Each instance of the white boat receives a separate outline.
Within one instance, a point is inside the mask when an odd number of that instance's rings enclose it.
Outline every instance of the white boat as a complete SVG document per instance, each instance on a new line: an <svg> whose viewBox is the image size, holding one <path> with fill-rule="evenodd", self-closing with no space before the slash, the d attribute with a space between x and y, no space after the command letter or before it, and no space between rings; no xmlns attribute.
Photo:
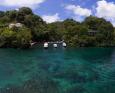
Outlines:
<svg viewBox="0 0 115 93"><path fill-rule="evenodd" d="M44 44L44 48L48 48L48 43L46 41Z"/></svg>
<svg viewBox="0 0 115 93"><path fill-rule="evenodd" d="M56 48L57 48L57 44L53 44L53 47Z"/></svg>
<svg viewBox="0 0 115 93"><path fill-rule="evenodd" d="M64 41L62 44L63 47L66 47L67 45Z"/></svg>

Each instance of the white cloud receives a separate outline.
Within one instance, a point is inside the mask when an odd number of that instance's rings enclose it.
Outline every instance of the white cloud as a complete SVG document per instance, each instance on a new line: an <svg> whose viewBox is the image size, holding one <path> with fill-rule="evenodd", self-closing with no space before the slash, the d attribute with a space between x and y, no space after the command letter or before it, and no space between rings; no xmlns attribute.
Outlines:
<svg viewBox="0 0 115 93"><path fill-rule="evenodd" d="M115 27L115 10L114 12L115 8L115 3L113 2L108 2L105 0L100 0L102 1L97 1L96 14L96 16L101 17L103 17L108 20L112 22Z"/></svg>
<svg viewBox="0 0 115 93"><path fill-rule="evenodd" d="M86 8L82 8L82 7L78 5L79 6L72 5L68 5L64 8L74 13L75 15L82 16L86 17L91 15L92 14L91 10Z"/></svg>
<svg viewBox="0 0 115 93"><path fill-rule="evenodd" d="M56 22L57 21L61 21L61 20L58 13L57 13L53 15L44 15L42 16L43 20L47 22L48 23Z"/></svg>
<svg viewBox="0 0 115 93"><path fill-rule="evenodd" d="M40 4L44 2L46 0L0 0L0 4L1 6L12 7L20 7L24 6L29 7L35 7Z"/></svg>
<svg viewBox="0 0 115 93"><path fill-rule="evenodd" d="M108 2L104 0L100 1L98 1L97 4L97 9L96 7L97 12L96 15L100 17L110 17L115 18L115 13L114 8L115 10L115 4L112 2Z"/></svg>
<svg viewBox="0 0 115 93"><path fill-rule="evenodd" d="M77 21L82 22L83 21L85 17L79 16L73 16L73 19Z"/></svg>

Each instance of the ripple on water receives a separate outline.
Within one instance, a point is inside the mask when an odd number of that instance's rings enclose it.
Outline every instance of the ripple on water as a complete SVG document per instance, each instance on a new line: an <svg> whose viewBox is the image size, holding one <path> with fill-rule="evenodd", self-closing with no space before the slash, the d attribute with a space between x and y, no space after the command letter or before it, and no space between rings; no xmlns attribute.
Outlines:
<svg viewBox="0 0 115 93"><path fill-rule="evenodd" d="M114 48L86 48L66 49L50 49L46 50L37 48L35 49L25 50L5 49L0 49L0 84L1 90L0 88L0 93L115 93L115 63L114 65L115 59L115 53Z"/></svg>

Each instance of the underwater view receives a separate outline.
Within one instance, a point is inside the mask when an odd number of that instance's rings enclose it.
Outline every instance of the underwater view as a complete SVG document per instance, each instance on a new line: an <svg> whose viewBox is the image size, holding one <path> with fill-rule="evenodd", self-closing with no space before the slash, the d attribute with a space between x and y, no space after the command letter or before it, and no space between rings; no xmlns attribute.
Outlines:
<svg viewBox="0 0 115 93"><path fill-rule="evenodd" d="M0 93L115 93L115 48L52 48L46 49L37 47L37 48L23 50L17 49L0 49Z"/></svg>

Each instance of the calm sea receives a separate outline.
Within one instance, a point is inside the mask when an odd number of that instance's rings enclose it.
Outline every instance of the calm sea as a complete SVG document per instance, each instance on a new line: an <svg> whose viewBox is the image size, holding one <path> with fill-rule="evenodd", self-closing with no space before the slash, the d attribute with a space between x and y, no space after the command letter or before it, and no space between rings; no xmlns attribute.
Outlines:
<svg viewBox="0 0 115 93"><path fill-rule="evenodd" d="M51 48L47 49L39 48L34 48L32 49L21 50L19 49L0 49L0 93L115 93L115 48L64 48L56 48L58 49Z"/></svg>

